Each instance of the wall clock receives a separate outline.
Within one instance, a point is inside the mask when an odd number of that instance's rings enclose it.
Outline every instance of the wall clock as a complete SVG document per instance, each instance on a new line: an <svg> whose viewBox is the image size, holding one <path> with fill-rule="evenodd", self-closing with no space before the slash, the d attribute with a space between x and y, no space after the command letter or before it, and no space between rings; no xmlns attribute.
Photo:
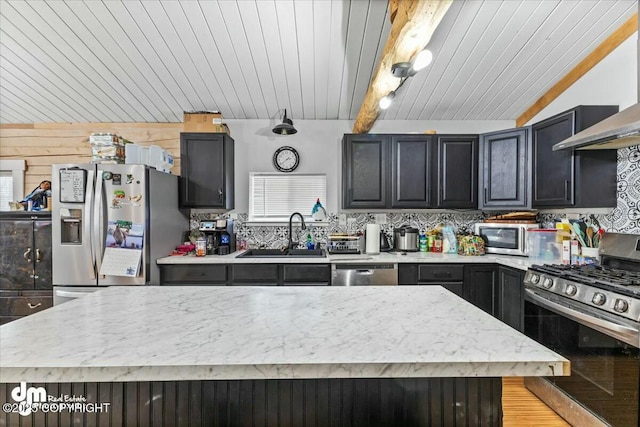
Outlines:
<svg viewBox="0 0 640 427"><path fill-rule="evenodd" d="M293 147L287 146L282 146L275 151L273 158L273 162L276 169L282 172L291 172L295 170L299 165L300 157L297 151Z"/></svg>

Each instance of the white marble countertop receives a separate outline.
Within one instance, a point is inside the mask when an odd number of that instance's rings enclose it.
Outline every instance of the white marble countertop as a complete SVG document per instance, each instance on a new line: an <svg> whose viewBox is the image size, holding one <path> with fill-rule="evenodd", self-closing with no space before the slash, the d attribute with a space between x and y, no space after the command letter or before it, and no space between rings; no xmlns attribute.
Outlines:
<svg viewBox="0 0 640 427"><path fill-rule="evenodd" d="M403 287L180 287L111 287L1 326L0 331L0 382L65 382L238 379L388 377L479 377L568 375L570 362L439 286Z"/></svg>
<svg viewBox="0 0 640 427"><path fill-rule="evenodd" d="M306 264L315 263L339 263L343 262L364 263L494 263L523 270L527 270L532 264L527 257L500 255L468 256L462 256L455 254L450 254L414 252L409 252L405 255L395 252L387 252L374 255L370 254L354 255L328 255L324 257L298 257L248 258L238 257L245 251L238 251L227 255L209 255L204 257L188 256L170 256L158 259L156 264L163 265L190 264L231 264L235 263L248 264L277 263L302 263Z"/></svg>

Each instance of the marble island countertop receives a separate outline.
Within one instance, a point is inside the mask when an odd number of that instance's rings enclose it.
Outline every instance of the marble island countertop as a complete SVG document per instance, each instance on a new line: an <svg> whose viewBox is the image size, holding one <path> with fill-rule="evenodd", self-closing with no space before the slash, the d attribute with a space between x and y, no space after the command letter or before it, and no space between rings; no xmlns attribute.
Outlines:
<svg viewBox="0 0 640 427"><path fill-rule="evenodd" d="M181 286L177 287L111 287L0 327L0 382L73 382L232 379L423 377L479 377L568 375L570 362L439 286L411 287L199 287Z"/></svg>
<svg viewBox="0 0 640 427"><path fill-rule="evenodd" d="M523 270L527 270L533 263L526 257L502 255L462 256L455 254L448 254L425 252L405 252L405 256L397 252L385 252L378 254L346 255L336 255L328 254L324 257L275 257L271 258L249 257L238 257L246 251L237 251L227 255L209 255L204 257L188 256L170 256L157 259L158 265L203 264L234 264L295 263L307 264L346 263L352 262L357 263L489 263L494 263Z"/></svg>

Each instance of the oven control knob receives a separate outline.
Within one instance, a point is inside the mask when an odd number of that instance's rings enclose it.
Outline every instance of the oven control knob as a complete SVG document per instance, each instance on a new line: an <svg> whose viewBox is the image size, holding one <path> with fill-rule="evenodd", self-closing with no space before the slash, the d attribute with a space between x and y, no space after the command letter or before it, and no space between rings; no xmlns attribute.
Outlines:
<svg viewBox="0 0 640 427"><path fill-rule="evenodd" d="M553 280L550 278L545 278L542 284L543 287L547 289L551 288L553 285Z"/></svg>
<svg viewBox="0 0 640 427"><path fill-rule="evenodd" d="M623 313L627 311L629 307L628 302L625 300L621 299L617 299L615 302L614 306L614 310L619 313Z"/></svg>
<svg viewBox="0 0 640 427"><path fill-rule="evenodd" d="M531 274L531 275L530 279L533 284L535 284L539 283L540 279L540 276L537 274Z"/></svg>
<svg viewBox="0 0 640 427"><path fill-rule="evenodd" d="M599 306L603 305L606 301L606 296L602 293L597 292L593 295L592 302L592 303L598 306Z"/></svg>
<svg viewBox="0 0 640 427"><path fill-rule="evenodd" d="M569 296L573 296L576 295L577 291L577 287L576 286L572 284L568 284L565 288L565 294Z"/></svg>

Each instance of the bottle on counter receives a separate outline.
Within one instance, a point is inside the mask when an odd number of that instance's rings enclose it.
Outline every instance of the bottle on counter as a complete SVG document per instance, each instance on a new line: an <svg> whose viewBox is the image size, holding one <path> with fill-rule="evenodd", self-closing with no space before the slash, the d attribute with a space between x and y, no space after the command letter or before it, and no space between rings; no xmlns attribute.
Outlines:
<svg viewBox="0 0 640 427"><path fill-rule="evenodd" d="M196 247L195 251L197 257L205 256L207 252L207 243L205 238L203 237L199 237L196 241Z"/></svg>
<svg viewBox="0 0 640 427"><path fill-rule="evenodd" d="M311 250L315 249L315 245L311 227L310 227L308 231L307 232L306 241L306 245L307 249Z"/></svg>
<svg viewBox="0 0 640 427"><path fill-rule="evenodd" d="M419 251L422 252L427 252L427 238L425 234L420 234L419 237Z"/></svg>

